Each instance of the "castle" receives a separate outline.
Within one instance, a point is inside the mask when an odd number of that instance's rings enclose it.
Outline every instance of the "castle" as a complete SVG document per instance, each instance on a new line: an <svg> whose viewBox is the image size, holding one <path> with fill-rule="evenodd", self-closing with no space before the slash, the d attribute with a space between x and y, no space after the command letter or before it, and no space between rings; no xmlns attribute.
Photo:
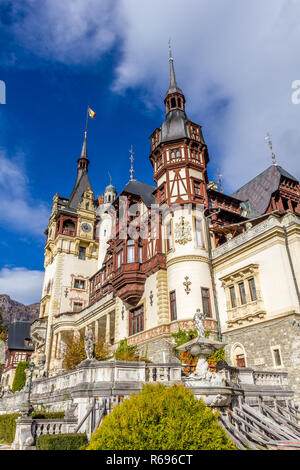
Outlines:
<svg viewBox="0 0 300 470"><path fill-rule="evenodd" d="M51 376L61 371L64 347L67 340L92 328L96 339L105 341L113 350L124 337L130 345L136 344L140 353L156 363L168 362L174 354L171 332L194 327L193 318L197 308L205 314L205 328L227 343L226 350L228 362L239 367L252 367L259 370L287 370L296 401L300 399L300 312L299 308L300 250L300 182L274 161L272 165L233 194L225 195L215 182L208 182L207 171L209 156L201 126L189 120L185 111L185 97L176 80L173 59L170 53L170 84L165 97L166 121L152 133L150 160L153 167L155 187L134 179L132 168L130 180L119 194L111 183L97 199L89 182L86 132L78 164L77 175L73 191L68 199L55 194L49 223L46 230L45 271L39 318L31 325L31 336L35 344L34 361L44 358L47 373Z"/></svg>

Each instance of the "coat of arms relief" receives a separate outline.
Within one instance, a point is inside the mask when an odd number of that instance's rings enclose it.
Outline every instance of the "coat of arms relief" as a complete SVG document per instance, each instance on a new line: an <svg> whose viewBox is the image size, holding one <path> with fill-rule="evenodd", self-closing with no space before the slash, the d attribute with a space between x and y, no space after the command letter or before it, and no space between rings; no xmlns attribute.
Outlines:
<svg viewBox="0 0 300 470"><path fill-rule="evenodd" d="M175 224L175 242L183 245L192 240L191 231L191 226L189 222L185 220L183 216L181 216L180 221Z"/></svg>

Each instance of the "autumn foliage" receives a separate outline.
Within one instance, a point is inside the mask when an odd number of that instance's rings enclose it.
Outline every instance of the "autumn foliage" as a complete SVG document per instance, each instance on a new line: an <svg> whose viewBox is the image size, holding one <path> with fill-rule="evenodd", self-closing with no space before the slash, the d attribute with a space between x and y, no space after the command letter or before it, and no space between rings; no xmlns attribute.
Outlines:
<svg viewBox="0 0 300 470"><path fill-rule="evenodd" d="M77 338L71 338L66 341L66 346L64 352L63 361L63 365L64 369L69 370L75 369L78 364L87 358L85 350L84 342L84 338L81 334L81 336ZM111 352L104 342L100 341L95 344L95 358L100 361L108 360L111 356Z"/></svg>

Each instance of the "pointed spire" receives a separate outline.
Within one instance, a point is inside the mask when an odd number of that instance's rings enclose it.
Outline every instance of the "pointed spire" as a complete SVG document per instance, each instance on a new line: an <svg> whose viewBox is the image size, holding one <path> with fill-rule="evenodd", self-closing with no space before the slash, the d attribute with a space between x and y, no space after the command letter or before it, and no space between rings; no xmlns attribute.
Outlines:
<svg viewBox="0 0 300 470"><path fill-rule="evenodd" d="M169 88L166 94L164 101L166 108L167 114L171 110L175 109L179 109L183 111L185 110L185 98L182 91L177 84L172 53L170 41L169 39L169 55L170 75L170 79Z"/></svg>
<svg viewBox="0 0 300 470"><path fill-rule="evenodd" d="M85 131L84 136L84 140L83 142L81 154L80 158L87 158L87 131Z"/></svg>
<svg viewBox="0 0 300 470"><path fill-rule="evenodd" d="M170 81L169 88L167 92L167 95L173 93L179 93L183 94L182 90L178 87L176 79L174 64L171 47L171 39L169 39L169 55L170 75Z"/></svg>
<svg viewBox="0 0 300 470"><path fill-rule="evenodd" d="M266 140L271 151L272 163L275 166L277 166L277 163L275 153L273 151L273 144L270 136L268 132L265 138L265 140Z"/></svg>
<svg viewBox="0 0 300 470"><path fill-rule="evenodd" d="M133 158L134 153L133 151L133 147L132 144L129 150L130 154L131 155L129 159L130 159L131 163L131 167L129 171L130 173L130 181L133 181L134 180L133 175L134 171L133 166L134 156Z"/></svg>

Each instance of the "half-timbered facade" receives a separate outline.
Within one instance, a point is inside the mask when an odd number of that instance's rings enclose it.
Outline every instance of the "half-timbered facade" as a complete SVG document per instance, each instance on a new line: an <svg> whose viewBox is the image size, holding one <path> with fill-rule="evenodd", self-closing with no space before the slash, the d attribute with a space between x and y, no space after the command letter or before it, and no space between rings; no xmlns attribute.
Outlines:
<svg viewBox="0 0 300 470"><path fill-rule="evenodd" d="M124 337L131 344L137 344L142 355L156 362L168 361L174 353L171 333L181 328L192 329L194 313L200 308L206 315L205 326L211 335L222 336L228 341L228 360L236 365L272 368L288 367L295 384L300 383L299 328L300 224L300 188L298 179L274 163L262 173L231 195L224 194L217 184L208 180L207 171L209 156L201 126L191 121L186 114L184 92L177 86L173 60L170 55L170 84L164 100L166 111L165 121L150 136L150 160L153 167L154 187L133 179L133 172L130 180L118 194L111 183L97 199L89 183L86 135L78 165L76 182L70 198L54 197L53 208L46 233L45 260L45 277L42 297L40 318L33 323L31 331L36 345L35 356L45 353L49 373L54 374L61 369L65 340L92 325L96 340L102 339L114 349Z"/></svg>

